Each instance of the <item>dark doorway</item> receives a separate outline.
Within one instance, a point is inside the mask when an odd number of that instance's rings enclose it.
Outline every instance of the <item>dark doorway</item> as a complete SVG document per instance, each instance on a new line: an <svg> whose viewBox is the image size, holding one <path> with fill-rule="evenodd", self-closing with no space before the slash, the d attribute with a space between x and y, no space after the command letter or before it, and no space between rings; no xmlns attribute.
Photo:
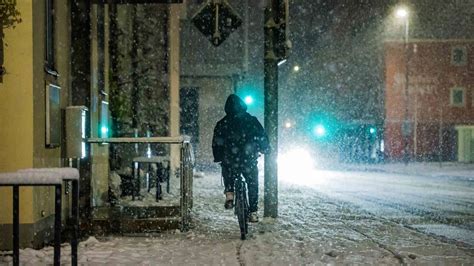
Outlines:
<svg viewBox="0 0 474 266"><path fill-rule="evenodd" d="M196 151L196 147L199 142L199 91L197 87L185 87L180 89L180 134L191 136L191 140L195 153Z"/></svg>

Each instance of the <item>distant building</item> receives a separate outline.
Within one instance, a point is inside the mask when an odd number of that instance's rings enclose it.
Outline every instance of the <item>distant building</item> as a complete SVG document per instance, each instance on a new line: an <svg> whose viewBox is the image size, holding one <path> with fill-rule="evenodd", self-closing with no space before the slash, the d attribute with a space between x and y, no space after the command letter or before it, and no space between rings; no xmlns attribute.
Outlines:
<svg viewBox="0 0 474 266"><path fill-rule="evenodd" d="M467 125L474 125L474 40L413 40L408 43L407 54L404 48L404 43L400 41L386 41L384 50L385 68L385 122L384 139L386 159L398 160L404 157L405 136L408 143L408 153L410 158L418 160L457 160L457 136L456 127ZM406 79L408 79L408 89L406 98ZM408 55L408 63L405 62Z"/></svg>
<svg viewBox="0 0 474 266"><path fill-rule="evenodd" d="M235 0L229 2L235 12L242 20L242 25L230 34L221 45L215 47L207 38L194 24L192 19L202 7L211 3L204 1L187 1L184 5L180 23L180 133L191 136L196 158L196 168L200 169L210 166L217 166L213 161L211 146L214 125L225 115L224 104L229 94L236 93L242 97L252 95L255 99L254 105L248 105L248 110L252 115L256 115L263 122L263 53L263 34L256 34L263 26L263 9L258 1Z"/></svg>

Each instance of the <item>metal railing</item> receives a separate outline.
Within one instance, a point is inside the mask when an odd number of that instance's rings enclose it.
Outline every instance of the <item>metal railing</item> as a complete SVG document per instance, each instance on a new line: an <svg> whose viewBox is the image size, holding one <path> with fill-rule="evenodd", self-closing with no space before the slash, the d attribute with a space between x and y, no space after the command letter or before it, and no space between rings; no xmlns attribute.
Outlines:
<svg viewBox="0 0 474 266"><path fill-rule="evenodd" d="M86 141L91 144L104 144L108 143L129 144L151 143L162 144L180 144L180 168L179 172L180 182L180 206L181 230L183 231L188 230L190 218L190 213L193 203L192 193L193 181L193 169L194 161L191 142L190 141L190 137L186 136L181 136L177 137L143 137L131 138L127 137L119 138L90 138Z"/></svg>

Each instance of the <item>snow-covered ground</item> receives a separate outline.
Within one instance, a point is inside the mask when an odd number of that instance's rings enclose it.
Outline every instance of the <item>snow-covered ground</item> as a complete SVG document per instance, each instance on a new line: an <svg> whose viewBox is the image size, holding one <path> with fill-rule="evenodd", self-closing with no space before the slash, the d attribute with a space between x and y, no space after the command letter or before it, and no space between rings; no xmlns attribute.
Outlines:
<svg viewBox="0 0 474 266"><path fill-rule="evenodd" d="M309 180L295 177L282 177L279 186L279 219L266 219L250 227L252 235L247 241L241 241L237 222L232 211L224 211L221 181L218 173L206 173L195 181L194 194L193 227L189 232L183 233L176 231L142 237L130 236L117 236L97 239L91 238L81 243L79 251L79 262L84 265L110 264L137 265L234 265L369 264L398 264L403 263L416 264L467 265L474 264L473 226L474 222L474 185L472 179L460 178L444 178L450 174L447 169L440 179L427 174L417 175L417 166L402 173L380 169L366 171L366 166L354 169L314 171ZM52 264L52 247L39 250L21 250L21 261L27 265ZM63 250L63 262L69 261L70 247L65 243ZM0 264L11 264L11 256L0 256ZM452 171L463 172L460 167ZM457 231L451 235L445 232ZM425 231L423 226L431 228ZM260 203L262 211L263 199Z"/></svg>

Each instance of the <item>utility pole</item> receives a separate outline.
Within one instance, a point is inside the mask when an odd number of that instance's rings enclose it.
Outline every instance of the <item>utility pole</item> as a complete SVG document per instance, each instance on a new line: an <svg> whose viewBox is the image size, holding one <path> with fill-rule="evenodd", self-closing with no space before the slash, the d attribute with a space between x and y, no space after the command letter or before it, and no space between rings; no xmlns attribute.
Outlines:
<svg viewBox="0 0 474 266"><path fill-rule="evenodd" d="M268 136L271 149L269 154L265 155L264 176L264 217L269 217L276 218L278 215L278 177L277 164L278 142L278 72L277 59L273 51L274 41L274 32L276 25L274 17L274 11L273 7L276 0L271 0L265 9L264 42L264 123Z"/></svg>
<svg viewBox="0 0 474 266"><path fill-rule="evenodd" d="M277 165L278 143L278 63L286 57L287 48L286 29L288 17L288 0L269 0L265 9L264 32L264 95L265 99L264 104L264 123L269 138L270 146L270 153L265 156L264 183L264 217L269 217L276 218L278 215L278 169Z"/></svg>

